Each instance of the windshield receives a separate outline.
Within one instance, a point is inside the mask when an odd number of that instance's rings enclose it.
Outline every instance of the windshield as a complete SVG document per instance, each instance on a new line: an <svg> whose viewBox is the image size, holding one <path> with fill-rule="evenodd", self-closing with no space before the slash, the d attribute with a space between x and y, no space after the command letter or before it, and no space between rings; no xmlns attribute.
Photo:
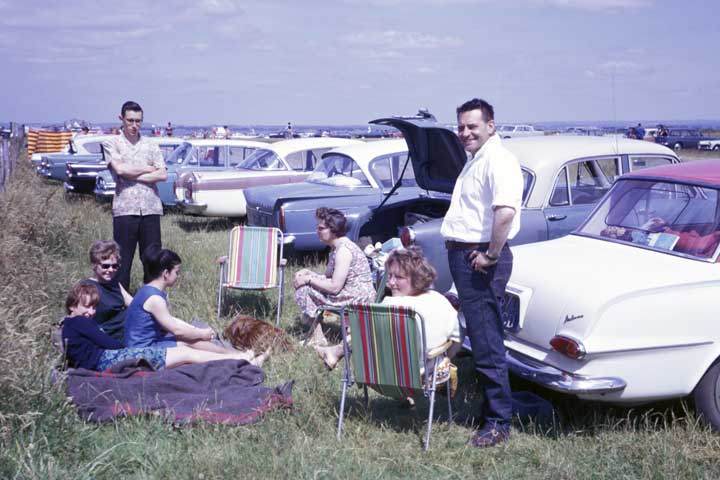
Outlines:
<svg viewBox="0 0 720 480"><path fill-rule="evenodd" d="M255 151L241 162L237 164L235 168L247 170L284 170L285 167L281 159L274 151L267 149L259 149Z"/></svg>
<svg viewBox="0 0 720 480"><path fill-rule="evenodd" d="M169 155L165 161L167 165L193 164L197 164L196 154L193 147L190 143L184 143L178 147Z"/></svg>
<svg viewBox="0 0 720 480"><path fill-rule="evenodd" d="M322 184L352 187L357 186L371 186L366 176L355 161L351 158L347 156L339 154L327 154L321 161L307 179L308 182Z"/></svg>
<svg viewBox="0 0 720 480"><path fill-rule="evenodd" d="M714 261L718 257L720 239L718 193L717 189L669 182L633 179L618 181L582 228L579 233L643 247L667 253L677 253Z"/></svg>

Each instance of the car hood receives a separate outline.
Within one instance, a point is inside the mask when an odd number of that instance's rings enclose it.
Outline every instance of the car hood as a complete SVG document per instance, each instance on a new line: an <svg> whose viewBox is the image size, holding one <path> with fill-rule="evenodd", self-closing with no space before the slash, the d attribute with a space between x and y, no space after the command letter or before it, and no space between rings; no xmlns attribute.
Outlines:
<svg viewBox="0 0 720 480"><path fill-rule="evenodd" d="M303 201L327 198L354 197L363 197L371 195L379 195L379 190L371 187L361 187L351 188L317 184L308 182L303 182L289 185L255 187L246 189L244 193L248 209L254 208L258 208L265 211L272 211L276 204L286 203L295 200ZM318 207L326 204L324 203L318 203Z"/></svg>
<svg viewBox="0 0 720 480"><path fill-rule="evenodd" d="M637 339L624 339L620 334L634 318L619 318L617 313L629 305L642 315L655 315L659 304L679 298L685 289L717 288L720 265L617 243L572 234L558 239L513 247L513 270L508 289L521 297L520 319L521 329L512 335L523 341L547 350L553 335L564 335L584 342L588 352L599 353L617 350L622 342L629 349L644 347L628 343ZM610 322L619 323L614 334L607 335ZM648 332L645 339L649 342L653 332Z"/></svg>
<svg viewBox="0 0 720 480"><path fill-rule="evenodd" d="M405 138L407 143L417 184L423 189L446 193L452 193L455 183L467 160L467 155L456 134L451 130L431 119L426 118L412 119L390 118L375 119L368 123L391 126L401 131Z"/></svg>

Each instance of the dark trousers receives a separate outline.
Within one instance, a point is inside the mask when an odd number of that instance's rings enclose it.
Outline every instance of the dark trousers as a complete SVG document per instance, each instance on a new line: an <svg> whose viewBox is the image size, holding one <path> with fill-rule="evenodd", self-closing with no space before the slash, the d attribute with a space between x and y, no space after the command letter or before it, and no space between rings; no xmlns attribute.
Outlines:
<svg viewBox="0 0 720 480"><path fill-rule="evenodd" d="M505 245L496 264L485 269L486 273L475 271L470 264L468 257L472 250L448 250L448 257L450 270L454 280L463 314L466 320L467 332L471 345L475 367L483 392L485 425L502 428L509 428L512 416L512 400L505 354L500 299L503 295L512 270L513 257L509 247ZM479 250L484 252L487 248L487 244L481 244Z"/></svg>
<svg viewBox="0 0 720 480"><path fill-rule="evenodd" d="M142 262L144 252L151 246L161 247L160 215L126 215L113 217L113 238L120 245L121 263L117 277L125 289L129 292L129 287L132 264L137 244L139 247L139 254ZM148 283L147 268L144 267L144 283Z"/></svg>

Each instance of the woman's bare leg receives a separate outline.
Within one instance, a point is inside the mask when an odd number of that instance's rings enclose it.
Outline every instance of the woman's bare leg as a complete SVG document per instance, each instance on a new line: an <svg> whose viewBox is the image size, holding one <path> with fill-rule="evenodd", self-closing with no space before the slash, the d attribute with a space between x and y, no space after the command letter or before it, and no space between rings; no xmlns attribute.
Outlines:
<svg viewBox="0 0 720 480"><path fill-rule="evenodd" d="M236 360L245 360L254 365L258 363L257 358L253 352L242 352L238 351L234 352L219 353L190 348L182 346L172 347L166 349L166 368L173 368L185 364L193 364L219 360L233 359ZM259 362L259 367L266 360L268 352L266 352Z"/></svg>
<svg viewBox="0 0 720 480"><path fill-rule="evenodd" d="M217 353L226 354L237 353L237 350L233 349L229 349L222 346L209 341L199 340L201 341L189 342L184 343L187 347L198 350Z"/></svg>
<svg viewBox="0 0 720 480"><path fill-rule="evenodd" d="M342 344L337 344L337 345L325 347L319 346L315 346L314 348L316 352L321 358L325 364L328 369L332 370L336 366L340 359L344 358L344 350Z"/></svg>

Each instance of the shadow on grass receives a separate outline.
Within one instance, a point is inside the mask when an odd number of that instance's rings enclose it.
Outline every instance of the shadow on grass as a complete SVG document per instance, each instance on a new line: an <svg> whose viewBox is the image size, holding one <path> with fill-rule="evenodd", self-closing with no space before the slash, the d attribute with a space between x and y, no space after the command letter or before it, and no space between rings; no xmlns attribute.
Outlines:
<svg viewBox="0 0 720 480"><path fill-rule="evenodd" d="M274 320L276 312L275 307L275 303L270 302L264 293L257 291L238 291L229 289L225 289L223 295L223 299L220 312L222 316L229 316L234 317L240 313L250 315L256 318L271 318ZM272 290L270 292L274 293L276 291Z"/></svg>
<svg viewBox="0 0 720 480"><path fill-rule="evenodd" d="M242 223L239 219L221 218L189 217L177 215L177 217L173 223L186 232L205 232L230 231L233 227Z"/></svg>

